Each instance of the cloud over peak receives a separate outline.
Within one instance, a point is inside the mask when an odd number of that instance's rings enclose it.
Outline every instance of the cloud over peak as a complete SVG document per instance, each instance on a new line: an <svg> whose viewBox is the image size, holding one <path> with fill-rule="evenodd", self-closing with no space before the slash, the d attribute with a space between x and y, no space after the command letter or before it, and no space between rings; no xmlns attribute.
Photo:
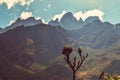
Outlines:
<svg viewBox="0 0 120 80"><path fill-rule="evenodd" d="M63 13L57 14L51 19L55 20L58 19L60 21L63 16L63 15L67 13L66 11L61 12Z"/></svg>
<svg viewBox="0 0 120 80"><path fill-rule="evenodd" d="M10 9L16 5L16 4L20 4L21 6L25 6L25 5L29 6L34 0L0 0L0 4L6 4L8 8L9 9Z"/></svg>
<svg viewBox="0 0 120 80"><path fill-rule="evenodd" d="M23 11L20 16L21 19L26 19L33 16L32 13L33 12L25 12Z"/></svg>
<svg viewBox="0 0 120 80"><path fill-rule="evenodd" d="M84 20L89 17L92 16L98 16L101 21L103 21L104 12L102 12L102 11L98 9L93 9L95 10L90 10L83 13L82 11L74 13L74 17L78 20L81 18Z"/></svg>
<svg viewBox="0 0 120 80"><path fill-rule="evenodd" d="M33 16L32 12L25 12L23 11L20 16L21 19L25 19L23 20L30 18L28 17L33 17ZM42 20L43 23L47 24L47 22L45 20L38 16L36 17L34 16L36 20Z"/></svg>
<svg viewBox="0 0 120 80"><path fill-rule="evenodd" d="M104 12L98 9L93 9L95 10L89 10L85 12L80 11L78 12L73 13L73 15L78 21L81 17L82 19L83 20L85 21L85 19L91 16L98 16L98 17L102 22L103 20ZM58 14L57 14L52 18L53 20L58 19L60 21L63 16L63 15L67 13L67 11L63 11L62 13Z"/></svg>

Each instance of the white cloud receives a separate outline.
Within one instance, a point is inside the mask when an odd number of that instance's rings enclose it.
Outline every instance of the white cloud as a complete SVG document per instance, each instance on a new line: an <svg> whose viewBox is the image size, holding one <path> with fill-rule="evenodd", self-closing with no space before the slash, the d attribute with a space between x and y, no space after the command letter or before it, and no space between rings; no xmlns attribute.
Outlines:
<svg viewBox="0 0 120 80"><path fill-rule="evenodd" d="M17 4L21 4L19 5L25 6L25 5L29 6L34 0L0 0L0 4L6 4L8 8L9 9L10 9L16 5Z"/></svg>
<svg viewBox="0 0 120 80"><path fill-rule="evenodd" d="M82 11L74 13L74 18L75 16L78 21L81 17L83 20L84 20L90 16L98 16L101 21L103 21L104 12L102 12L102 11L98 9L93 9L95 10L90 10L83 13Z"/></svg>
<svg viewBox="0 0 120 80"><path fill-rule="evenodd" d="M45 24L48 24L48 22L47 22L43 19L40 17L35 17L36 20L43 20L41 21ZM15 22L17 20L15 19L16 20L11 20L7 26L9 26ZM25 13L25 12L24 11L24 13ZM32 17L32 16L31 15L31 17ZM23 19L23 18L22 17L22 19ZM24 19L25 19L25 18L24 17ZM26 17L26 19L27 19L27 18Z"/></svg>
<svg viewBox="0 0 120 80"><path fill-rule="evenodd" d="M43 23L47 24L49 22L47 22L43 19L40 17L35 17L36 20L42 20Z"/></svg>
<svg viewBox="0 0 120 80"><path fill-rule="evenodd" d="M52 19L54 20L58 19L60 21L64 14L68 12L64 11L60 14L56 14Z"/></svg>
<svg viewBox="0 0 120 80"><path fill-rule="evenodd" d="M48 4L48 8L51 8L51 4Z"/></svg>
<svg viewBox="0 0 120 80"><path fill-rule="evenodd" d="M76 19L79 20L81 18L84 20L89 17L92 16L98 16L101 21L103 21L104 12L102 12L102 11L98 9L93 9L95 10L91 10L84 12L80 11L73 14ZM63 13L57 14L51 19L56 20L57 17L59 21L60 21L63 16L63 15L67 13L66 11L61 12Z"/></svg>
<svg viewBox="0 0 120 80"><path fill-rule="evenodd" d="M21 19L26 19L33 16L32 13L33 12L25 12L23 11L20 16Z"/></svg>
<svg viewBox="0 0 120 80"><path fill-rule="evenodd" d="M9 26L15 22L15 20L11 20L8 25Z"/></svg>

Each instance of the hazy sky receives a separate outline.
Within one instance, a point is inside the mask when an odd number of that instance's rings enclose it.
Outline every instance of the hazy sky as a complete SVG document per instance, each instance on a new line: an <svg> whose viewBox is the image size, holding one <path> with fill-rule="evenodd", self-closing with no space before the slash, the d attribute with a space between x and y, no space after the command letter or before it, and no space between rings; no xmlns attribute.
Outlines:
<svg viewBox="0 0 120 80"><path fill-rule="evenodd" d="M5 27L16 20L18 17L22 17L20 18L24 19L28 17L33 16L37 18L40 18L48 22L49 21L52 19L54 19L56 17L60 17L67 12L71 12L75 15L73 16L82 17L84 19L87 17L85 16L93 15L97 15L102 19L105 21L108 21L114 24L116 23L120 23L120 0L0 0L0 27Z"/></svg>

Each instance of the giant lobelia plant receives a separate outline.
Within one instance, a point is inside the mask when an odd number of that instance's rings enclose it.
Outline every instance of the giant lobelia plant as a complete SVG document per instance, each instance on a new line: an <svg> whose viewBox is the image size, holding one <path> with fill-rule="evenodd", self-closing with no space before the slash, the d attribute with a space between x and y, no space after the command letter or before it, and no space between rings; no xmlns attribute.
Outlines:
<svg viewBox="0 0 120 80"><path fill-rule="evenodd" d="M78 48L78 51L80 58L77 62L77 58L75 56L72 63L70 60L70 54L71 54L73 50L71 46L64 46L63 50L62 51L63 56L64 54L64 58L66 62L70 68L73 72L73 80L77 79L76 78L76 73L83 63L88 56L88 53L85 55L82 54L82 49L80 48Z"/></svg>

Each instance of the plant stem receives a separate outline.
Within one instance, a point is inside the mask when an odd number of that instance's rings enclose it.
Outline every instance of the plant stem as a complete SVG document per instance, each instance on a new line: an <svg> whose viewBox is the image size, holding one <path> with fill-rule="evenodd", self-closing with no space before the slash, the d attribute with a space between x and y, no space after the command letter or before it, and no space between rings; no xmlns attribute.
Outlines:
<svg viewBox="0 0 120 80"><path fill-rule="evenodd" d="M75 80L76 74L75 70L74 72L73 70L73 80Z"/></svg>

